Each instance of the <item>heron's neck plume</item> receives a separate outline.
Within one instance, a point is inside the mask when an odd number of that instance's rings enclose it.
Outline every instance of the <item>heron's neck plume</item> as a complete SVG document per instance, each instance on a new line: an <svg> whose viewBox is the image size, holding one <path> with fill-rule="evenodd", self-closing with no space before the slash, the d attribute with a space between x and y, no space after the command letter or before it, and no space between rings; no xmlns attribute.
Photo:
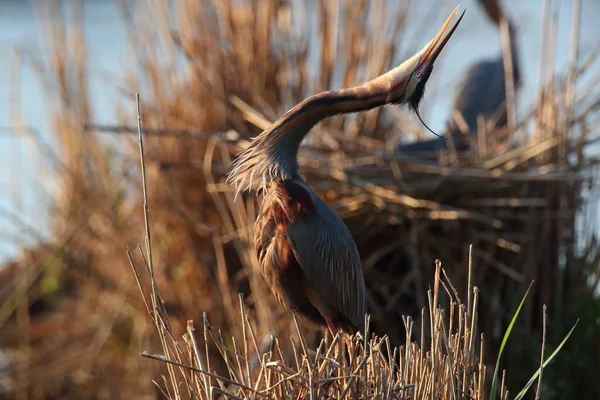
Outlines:
<svg viewBox="0 0 600 400"><path fill-rule="evenodd" d="M364 111L389 103L393 101L392 93L398 90L398 85L403 83L396 69L371 81L353 88L325 92L312 96L297 105L281 117L271 126L254 139L233 163L233 168L228 177L228 181L236 187L236 193L248 189L266 189L272 181L298 178L297 154L301 141L316 124L322 120L335 115Z"/></svg>

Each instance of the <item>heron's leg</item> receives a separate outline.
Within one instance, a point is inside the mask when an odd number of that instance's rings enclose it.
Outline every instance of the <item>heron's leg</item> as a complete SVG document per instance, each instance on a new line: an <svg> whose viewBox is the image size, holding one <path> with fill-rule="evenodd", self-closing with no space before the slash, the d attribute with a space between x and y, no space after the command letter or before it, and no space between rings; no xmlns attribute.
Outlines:
<svg viewBox="0 0 600 400"><path fill-rule="evenodd" d="M328 328L330 332L332 335L332 339L335 338L336 333L337 333L334 325L331 319L327 317L324 317L325 320Z"/></svg>
<svg viewBox="0 0 600 400"><path fill-rule="evenodd" d="M333 323L331 319L327 317L324 317L325 320L330 331L332 335L332 339L333 337L334 339L337 332ZM348 351L350 351L351 347L351 343L349 339L346 335L344 335L344 339L346 343Z"/></svg>

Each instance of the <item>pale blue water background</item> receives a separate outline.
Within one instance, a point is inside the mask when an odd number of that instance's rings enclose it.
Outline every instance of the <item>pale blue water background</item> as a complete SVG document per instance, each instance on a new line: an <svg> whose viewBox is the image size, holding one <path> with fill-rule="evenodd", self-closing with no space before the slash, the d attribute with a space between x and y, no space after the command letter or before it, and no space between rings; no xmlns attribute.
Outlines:
<svg viewBox="0 0 600 400"><path fill-rule="evenodd" d="M49 206L46 193L53 188L44 171L48 166L40 161L41 157L32 142L11 133L4 128L15 124L10 118L12 97L17 90L22 104L23 122L37 130L47 142L53 141L41 89L35 75L28 66L20 72L20 83L11 82L11 56L18 47L26 47L38 52L44 42L40 40L41 31L31 0L0 0L0 262L16 255L21 244L35 242L36 236L22 231L20 224L5 214L6 209L16 213L27 224L43 235L47 228ZM91 70L90 84L94 121L98 123L115 123L114 102L117 95L114 85L126 67L128 49L125 28L118 8L113 1L83 0L83 22ZM500 51L499 33L487 20L473 0L459 2L461 6L467 8L466 16L433 73L425 99L423 116L433 130L441 131L448 117L454 88L467 67L476 61L486 57L496 57ZM519 47L524 75L524 85L519 98L520 110L526 110L537 95L541 38L542 0L504 0L504 5L519 27ZM415 1L411 5L411 25L407 31L402 54L406 55L427 43L457 1ZM600 39L600 0L585 0L582 5L580 58L584 58ZM558 37L556 55L557 70L564 71L569 60L573 1L568 0L553 1L558 8ZM422 30L427 16L435 18L427 30ZM598 73L598 66L591 72Z"/></svg>

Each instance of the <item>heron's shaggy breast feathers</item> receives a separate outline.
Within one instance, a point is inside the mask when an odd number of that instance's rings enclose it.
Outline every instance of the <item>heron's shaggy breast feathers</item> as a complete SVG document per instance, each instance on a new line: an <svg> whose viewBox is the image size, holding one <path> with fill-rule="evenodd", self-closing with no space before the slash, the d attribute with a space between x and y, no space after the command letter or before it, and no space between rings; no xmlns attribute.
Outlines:
<svg viewBox="0 0 600 400"><path fill-rule="evenodd" d="M346 331L363 330L366 310L366 297L362 266L357 248L348 229L340 218L313 192L300 180L272 182L265 195L256 224L255 239L257 253L263 275L269 283L277 298L289 308L295 309L312 320L316 319L312 310L317 309L320 314L320 322L324 323L324 317L330 318ZM286 287L284 282L290 281L289 275L295 276L296 282L290 283L295 287ZM300 268L302 273L301 280L297 276L296 265ZM297 290L296 286L302 287L301 292ZM294 258L289 258L291 250Z"/></svg>

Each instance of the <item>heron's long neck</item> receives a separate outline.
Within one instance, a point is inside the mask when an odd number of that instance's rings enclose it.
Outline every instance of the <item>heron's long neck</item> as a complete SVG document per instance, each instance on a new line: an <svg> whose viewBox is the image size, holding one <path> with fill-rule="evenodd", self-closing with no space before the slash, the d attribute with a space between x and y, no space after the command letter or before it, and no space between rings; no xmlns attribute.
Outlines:
<svg viewBox="0 0 600 400"><path fill-rule="evenodd" d="M385 74L373 80L357 87L324 92L310 97L297 105L280 118L269 128L261 133L238 158L234 163L234 167L229 177L229 181L235 184L239 191L253 186L266 187L270 181L277 179L290 179L298 176L297 154L299 149L299 145L314 125L326 118L339 114L344 114L364 111L392 102L390 93L393 89L393 80L389 75Z"/></svg>

